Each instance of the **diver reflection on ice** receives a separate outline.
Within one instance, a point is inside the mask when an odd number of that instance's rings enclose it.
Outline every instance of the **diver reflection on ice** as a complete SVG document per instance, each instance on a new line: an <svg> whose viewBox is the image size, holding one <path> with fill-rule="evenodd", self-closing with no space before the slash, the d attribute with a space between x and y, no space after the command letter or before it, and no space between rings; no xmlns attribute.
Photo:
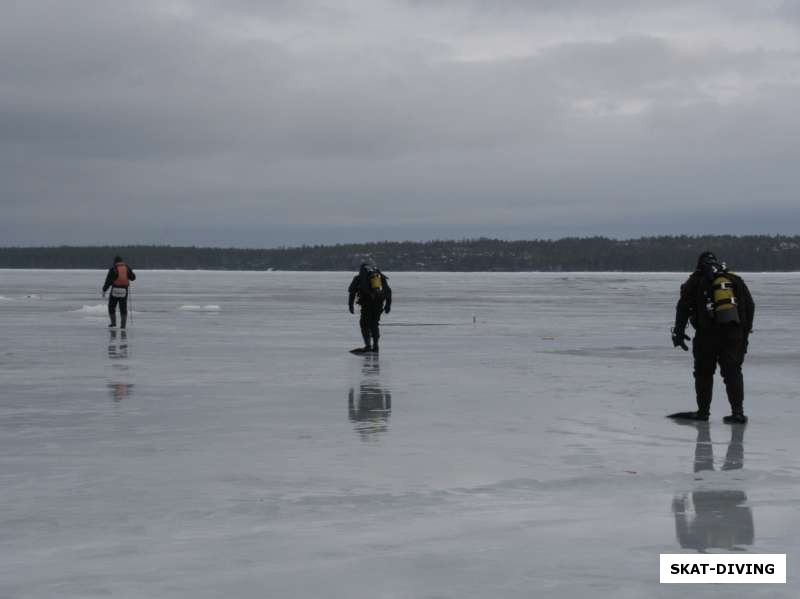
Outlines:
<svg viewBox="0 0 800 599"><path fill-rule="evenodd" d="M754 541L754 522L751 508L746 505L747 497L744 491L740 490L722 489L718 490L698 490L677 496L673 499L672 510L674 515L677 538L682 548L694 549L703 554L711 548L735 551L745 551L744 545L752 545ZM694 472L714 471L714 458L708 422L700 422L695 424L697 428L697 437L694 461ZM741 469L743 465L743 445L744 425L733 425L724 464L720 470L726 471Z"/></svg>
<svg viewBox="0 0 800 599"><path fill-rule="evenodd" d="M128 348L127 331L123 330L118 332L116 329L109 329L110 333L110 336L108 348L108 357L112 360L124 360L128 358ZM120 366L124 366L121 363Z"/></svg>
<svg viewBox="0 0 800 599"><path fill-rule="evenodd" d="M134 384L130 383L109 383L108 387L110 395L113 401L119 402L128 397L129 397L133 390Z"/></svg>
<svg viewBox="0 0 800 599"><path fill-rule="evenodd" d="M123 377L129 376L123 373L128 373L129 368L126 362L129 357L129 349L127 331L123 330L119 331L110 328L110 336L108 348L108 356L112 363L112 368L114 372L114 378ZM113 401L119 402L131 395L134 385L134 383L124 382L109 382L107 386L111 397Z"/></svg>
<svg viewBox="0 0 800 599"><path fill-rule="evenodd" d="M359 385L358 391L351 387L348 394L348 415L356 430L364 442L376 438L379 434L388 430L388 421L391 410L391 393L381 385L378 354L365 354L363 358L362 373L362 379Z"/></svg>

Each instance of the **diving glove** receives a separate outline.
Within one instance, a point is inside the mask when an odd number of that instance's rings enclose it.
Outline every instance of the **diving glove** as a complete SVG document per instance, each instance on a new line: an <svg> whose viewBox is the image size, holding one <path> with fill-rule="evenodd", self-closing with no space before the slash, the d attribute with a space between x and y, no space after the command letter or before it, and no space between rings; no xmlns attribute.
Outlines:
<svg viewBox="0 0 800 599"><path fill-rule="evenodd" d="M674 347L681 347L684 351L688 351L689 348L685 342L690 340L689 336L685 334L685 329L677 329L673 328L671 332L671 337Z"/></svg>

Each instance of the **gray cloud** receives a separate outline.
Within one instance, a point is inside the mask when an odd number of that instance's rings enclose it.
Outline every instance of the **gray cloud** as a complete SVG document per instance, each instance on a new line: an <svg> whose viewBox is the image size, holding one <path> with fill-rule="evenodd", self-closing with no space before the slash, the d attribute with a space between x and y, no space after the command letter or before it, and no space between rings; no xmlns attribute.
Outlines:
<svg viewBox="0 0 800 599"><path fill-rule="evenodd" d="M799 179L792 161L800 146L800 122L793 104L800 84L800 43L785 31L796 29L787 5L778 3L755 19L745 3L604 3L601 15L597 3L445 2L353 2L335 11L317 2L214 1L113 4L102 2L63 3L55 1L6 5L0 25L0 205L5 215L0 233L7 243L109 242L107 227L121 216L125 226L110 236L127 242L190 242L194 230L199 242L259 244L346 240L362 229L366 238L524 232L534 235L595 233L631 235L669 230L695 232L700 224L728 230L784 231ZM630 19L606 19L610 13L630 15Z"/></svg>

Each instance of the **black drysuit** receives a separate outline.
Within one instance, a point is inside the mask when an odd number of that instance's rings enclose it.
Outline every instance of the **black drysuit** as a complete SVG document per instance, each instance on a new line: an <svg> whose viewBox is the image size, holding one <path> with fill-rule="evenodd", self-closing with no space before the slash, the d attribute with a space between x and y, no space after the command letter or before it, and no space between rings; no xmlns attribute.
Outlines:
<svg viewBox="0 0 800 599"><path fill-rule="evenodd" d="M680 298L676 306L675 331L684 331L688 320L696 330L692 344L696 398L699 414L708 415L712 398L713 378L718 362L726 388L728 399L733 414L742 414L744 393L742 366L747 349L749 335L752 330L755 307L748 287L739 276L728 272L723 274L732 282L739 322L720 324L716 323L712 313L706 307L713 296L712 282L699 270L693 273L681 287Z"/></svg>
<svg viewBox="0 0 800 599"><path fill-rule="evenodd" d="M370 348L375 352L378 348L378 341L380 337L379 323L382 312L390 313L392 301L392 292L385 275L379 271L373 271L363 268L353 279L348 289L348 304L350 311L354 312L354 302L357 301L361 308L360 327L365 348ZM369 279L371 272L377 272L381 278L382 291L377 293L371 289Z"/></svg>

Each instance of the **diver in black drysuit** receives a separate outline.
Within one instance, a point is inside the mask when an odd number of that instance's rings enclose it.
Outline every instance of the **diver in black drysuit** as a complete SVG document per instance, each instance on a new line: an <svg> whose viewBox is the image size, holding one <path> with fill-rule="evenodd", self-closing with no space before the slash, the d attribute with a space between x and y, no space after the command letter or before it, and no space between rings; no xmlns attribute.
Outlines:
<svg viewBox="0 0 800 599"><path fill-rule="evenodd" d="M354 301L361 306L360 329L365 346L358 351L362 353L379 351L379 340L380 336L379 325L380 317L382 313L390 314L392 299L392 291L388 284L386 276L377 269L371 268L368 263L362 263L359 272L353 279L348 289L348 305L350 313L354 314ZM370 276L376 273L381 279L381 291L375 291L370 284Z"/></svg>
<svg viewBox="0 0 800 599"><path fill-rule="evenodd" d="M692 344L697 411L674 414L675 418L704 421L708 420L712 398L714 372L718 362L724 380L732 415L723 418L726 423L746 423L747 419L743 411L744 391L742 366L753 324L755 306L748 287L740 277L728 271L724 263L719 262L712 252L703 252L698 259L696 268L681 288L672 335L673 346L689 351L685 341L689 339L685 332L687 322L691 322L696 332ZM731 282L734 299L736 320L720 324L716 319L714 305L714 279L722 275Z"/></svg>

